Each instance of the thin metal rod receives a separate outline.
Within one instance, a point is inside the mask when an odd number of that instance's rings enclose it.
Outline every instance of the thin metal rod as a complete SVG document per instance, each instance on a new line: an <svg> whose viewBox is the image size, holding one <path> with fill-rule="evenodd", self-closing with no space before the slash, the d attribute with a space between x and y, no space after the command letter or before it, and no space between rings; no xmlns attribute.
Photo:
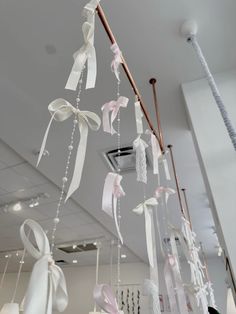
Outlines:
<svg viewBox="0 0 236 314"><path fill-rule="evenodd" d="M183 194L185 204L186 214L187 212L188 222L189 220L191 230L193 230L192 227L192 223L190 213L188 202L186 193L186 189L184 188L181 189Z"/></svg>
<svg viewBox="0 0 236 314"><path fill-rule="evenodd" d="M156 84L157 80L155 78L151 78L149 81L150 84L152 85L153 97L154 104L156 115L157 124L159 137L162 150L162 152L164 152L163 150L165 146L164 143L163 134L161 126L160 113L160 108L157 97L157 91Z"/></svg>
<svg viewBox="0 0 236 314"><path fill-rule="evenodd" d="M158 141L162 151L164 151L164 147L162 147L162 144L158 135L152 123L148 112L145 104L139 91L137 86L131 73L124 57L122 53L122 66L131 86L135 94L140 102L141 107L148 124L151 130L156 137ZM116 39L113 33L102 8L101 5L98 5L97 10L98 15L105 30L112 44L117 43Z"/></svg>
<svg viewBox="0 0 236 314"><path fill-rule="evenodd" d="M183 207L180 191L180 188L177 175L175 164L172 148L173 146L171 145L166 146L168 147L170 154L172 167L173 169L174 176L177 192L178 197L179 201L180 208L181 212L182 213L184 217L186 217Z"/></svg>

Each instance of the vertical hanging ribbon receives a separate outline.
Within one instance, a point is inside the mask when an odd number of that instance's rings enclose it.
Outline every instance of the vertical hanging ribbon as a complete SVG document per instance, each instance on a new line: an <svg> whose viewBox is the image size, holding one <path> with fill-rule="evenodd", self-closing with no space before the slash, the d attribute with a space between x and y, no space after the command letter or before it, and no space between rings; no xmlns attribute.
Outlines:
<svg viewBox="0 0 236 314"><path fill-rule="evenodd" d="M74 63L67 82L65 88L71 90L76 90L81 74L86 62L87 62L87 76L86 89L93 88L95 87L96 78L97 74L97 68L96 53L94 45L94 40L95 18L95 10L100 0L91 0L85 7L83 13L87 18L87 21L83 23L82 30L84 38L84 43L82 47L77 51L73 54Z"/></svg>
<svg viewBox="0 0 236 314"><path fill-rule="evenodd" d="M152 280L146 279L145 279L143 287L143 294L148 296L149 294L152 298L152 310L153 314L161 314L160 304L159 297L159 291L158 284L155 284Z"/></svg>
<svg viewBox="0 0 236 314"><path fill-rule="evenodd" d="M166 180L170 181L171 179L170 173L167 160L164 156L162 159L162 161L163 165L166 178Z"/></svg>
<svg viewBox="0 0 236 314"><path fill-rule="evenodd" d="M22 225L20 229L20 235L25 248L30 255L34 257L37 261L34 265L27 290L24 302L24 314L43 314L41 313L52 314L53 309L63 313L68 303L68 297L65 279L61 268L56 265L50 253L50 248L48 239L44 231L38 223L28 218ZM33 233L36 241L36 246L29 240L25 233L25 227L28 226Z"/></svg>
<svg viewBox="0 0 236 314"><path fill-rule="evenodd" d="M121 234L118 222L117 215L117 199L123 196L125 196L125 193L121 185L122 176L118 174L110 172L109 172L106 177L103 191L102 206L102 210L108 214L110 216L114 218L118 236L122 244L123 244L123 238Z"/></svg>
<svg viewBox="0 0 236 314"><path fill-rule="evenodd" d="M80 184L86 152L88 132L89 127L92 131L96 131L99 129L101 122L100 118L94 113L89 111L81 111L72 106L70 103L63 99L57 99L49 104L48 109L51 115L51 118L45 133L38 158L37 165L38 166L44 152L47 140L48 135L51 125L54 120L61 122L66 120L73 115L75 116L74 124L76 121L79 125L80 137L80 141L78 146L74 169L72 179L67 193L66 200L78 189Z"/></svg>
<svg viewBox="0 0 236 314"><path fill-rule="evenodd" d="M178 308L176 300L175 287L173 281L171 269L174 262L173 260L172 262L173 257L170 255L168 255L165 262L164 269L164 277L166 285L169 301L170 305L171 313L178 313Z"/></svg>
<svg viewBox="0 0 236 314"><path fill-rule="evenodd" d="M142 140L140 136L139 136L134 140L133 144L133 148L136 153L136 165L137 181L142 182L146 184L147 182L147 166L146 155L146 151L145 151L148 146L145 141Z"/></svg>
<svg viewBox="0 0 236 314"><path fill-rule="evenodd" d="M156 199L157 198L150 198L144 202L140 204L134 209L133 208L133 212L139 215L140 215L144 214L145 220L145 221L146 243L148 256L150 266L154 269L154 258L153 245L154 247L153 241L154 235L153 237L154 231L152 227L152 217L150 211L152 211L152 208L156 206L158 203Z"/></svg>
<svg viewBox="0 0 236 314"><path fill-rule="evenodd" d="M118 132L113 128L113 123L116 118L121 107L126 108L129 100L128 98L121 96L116 100L118 101L111 101L103 105L101 109L103 113L103 128L104 132L110 133L112 135ZM111 116L109 120L109 114L111 111Z"/></svg>
<svg viewBox="0 0 236 314"><path fill-rule="evenodd" d="M189 38L201 64L207 80L212 92L214 98L220 112L229 135L235 150L236 150L236 133L235 128L229 117L228 113L223 101L216 83L213 76L210 71L209 67L201 49L201 48L198 43L197 39L195 35L194 35Z"/></svg>
<svg viewBox="0 0 236 314"><path fill-rule="evenodd" d="M111 47L112 52L114 53L114 57L111 63L111 69L112 71L115 75L118 81L120 81L119 72L119 67L122 62L122 54L117 44L118 43L114 43Z"/></svg>
<svg viewBox="0 0 236 314"><path fill-rule="evenodd" d="M124 314L123 311L121 311L119 310L117 301L114 295L110 286L105 284L98 284L100 285L96 285L93 292L94 298L97 304L103 310L107 313L110 314Z"/></svg>
<svg viewBox="0 0 236 314"><path fill-rule="evenodd" d="M153 168L153 174L159 174L159 159L162 155L162 154L159 143L156 137L150 130L146 130L146 134L150 135L150 139L152 152Z"/></svg>
<svg viewBox="0 0 236 314"><path fill-rule="evenodd" d="M141 102L137 101L134 103L135 111L135 116L136 124L137 134L143 134L143 124L142 119L144 115L143 114L140 103Z"/></svg>
<svg viewBox="0 0 236 314"><path fill-rule="evenodd" d="M20 312L19 308L19 304L15 303L7 303L5 304L4 304L0 312L0 314L19 314Z"/></svg>

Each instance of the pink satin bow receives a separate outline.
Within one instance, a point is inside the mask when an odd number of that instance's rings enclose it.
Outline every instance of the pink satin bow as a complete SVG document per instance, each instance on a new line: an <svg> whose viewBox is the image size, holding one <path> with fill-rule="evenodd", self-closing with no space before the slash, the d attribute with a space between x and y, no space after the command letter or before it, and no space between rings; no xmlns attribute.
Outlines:
<svg viewBox="0 0 236 314"><path fill-rule="evenodd" d="M120 81L119 74L119 66L122 62L122 54L117 44L118 43L114 43L111 47L112 52L114 53L114 57L111 64L112 73L113 71L118 81Z"/></svg>
<svg viewBox="0 0 236 314"><path fill-rule="evenodd" d="M122 176L115 173L109 172L106 177L103 191L102 206L102 210L104 211L110 216L114 218L117 231L120 240L123 245L123 238L121 234L117 218L117 199L123 196L125 196L125 193L121 185Z"/></svg>
<svg viewBox="0 0 236 314"><path fill-rule="evenodd" d="M165 187L161 186L157 188L155 192L155 196L158 200L162 195L163 193L165 196L165 200L166 204L170 195L175 194L175 190L171 188L167 187Z"/></svg>
<svg viewBox="0 0 236 314"><path fill-rule="evenodd" d="M113 123L116 118L119 111L120 107L126 108L129 100L128 98L121 96L115 101L113 100L103 105L101 110L103 111L103 128L104 132L110 133L112 135L118 132L113 128ZM112 111L110 121L109 120L109 112Z"/></svg>
<svg viewBox="0 0 236 314"><path fill-rule="evenodd" d="M98 284L100 285L95 285L93 293L94 299L97 305L99 305L102 310L109 314L123 314L123 311L119 311L118 305L116 299L110 286L106 284Z"/></svg>

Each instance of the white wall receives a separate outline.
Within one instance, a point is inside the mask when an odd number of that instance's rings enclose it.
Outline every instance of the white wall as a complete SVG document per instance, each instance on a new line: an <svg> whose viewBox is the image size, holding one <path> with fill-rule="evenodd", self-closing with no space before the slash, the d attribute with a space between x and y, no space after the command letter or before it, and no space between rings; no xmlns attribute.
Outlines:
<svg viewBox="0 0 236 314"><path fill-rule="evenodd" d="M93 304L92 293L94 284L95 272L95 267L72 267L68 268L64 268L67 283L70 302L65 314L87 314L93 310ZM225 313L226 303L226 290L224 266L220 258L216 258L212 259L209 259L209 268L211 277L213 282L217 304L221 313ZM122 284L142 284L143 280L147 277L149 272L147 265L140 263L134 264L122 264L122 269L121 274ZM9 301L12 293L16 277L16 274L7 274L5 283L0 295L0 306ZM26 288L30 273L22 273L17 296L17 301L22 299ZM100 282L108 283L110 278L110 271L108 266L101 266L100 271ZM141 314L149 314L149 303L147 297L142 297L141 304ZM160 293L166 296L166 293L164 285L163 272L163 264L159 264L160 276ZM187 280L189 266L184 262L182 265L182 270Z"/></svg>
<svg viewBox="0 0 236 314"><path fill-rule="evenodd" d="M236 255L235 236L236 206L236 195L235 191L236 183L236 154L226 129L219 111L206 80L201 80L184 84L183 91L190 123L201 165L203 175L211 202L212 212L220 241L230 261L234 277L236 280ZM216 75L216 78L218 86L232 122L236 128L236 71Z"/></svg>

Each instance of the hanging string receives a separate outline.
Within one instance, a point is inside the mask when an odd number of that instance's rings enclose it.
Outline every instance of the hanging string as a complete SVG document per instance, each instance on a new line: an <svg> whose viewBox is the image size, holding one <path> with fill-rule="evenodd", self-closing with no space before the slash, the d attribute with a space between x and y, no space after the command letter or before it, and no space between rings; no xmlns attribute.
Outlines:
<svg viewBox="0 0 236 314"><path fill-rule="evenodd" d="M78 120L76 114L73 122L73 126L71 134L70 142L68 146L68 151L65 169L64 175L62 179L62 184L61 188L60 197L57 205L56 214L53 220L53 226L51 238L51 255L53 255L53 253L55 245L55 237L57 229L58 224L61 220L59 218L63 200L65 193L66 184L68 180L68 173L70 165L71 157L73 149L75 131L78 123ZM82 89L83 77L83 72L84 68L83 68L79 82L78 95L77 93L76 104L76 109L79 109L80 97Z"/></svg>
<svg viewBox="0 0 236 314"><path fill-rule="evenodd" d="M8 268L9 262L12 256L10 253L6 258L7 259L5 265L1 280L0 285L0 289L2 289L5 278L6 273Z"/></svg>
<svg viewBox="0 0 236 314"><path fill-rule="evenodd" d="M230 119L222 98L213 76L210 71L209 67L199 44L195 35L192 35L188 40L192 45L198 57L206 76L206 78L211 89L214 98L222 116L224 123L226 127L231 140L233 144L235 151L236 149L236 132L234 127Z"/></svg>
<svg viewBox="0 0 236 314"><path fill-rule="evenodd" d="M14 303L16 295L17 290L19 283L20 278L22 270L22 268L23 266L26 253L26 249L25 247L21 258L19 262L20 265L18 270L16 283L15 286L15 287L12 298L11 303ZM28 238L30 234L30 230L28 233Z"/></svg>
<svg viewBox="0 0 236 314"><path fill-rule="evenodd" d="M99 273L99 262L100 254L101 244L99 241L97 244L97 248L96 263L96 277L95 282L96 280L96 286L98 285ZM94 312L98 311L97 310L96 305L96 301L94 304Z"/></svg>
<svg viewBox="0 0 236 314"><path fill-rule="evenodd" d="M113 252L114 240L111 241L110 250L110 281L109 283L112 288L113 282Z"/></svg>

